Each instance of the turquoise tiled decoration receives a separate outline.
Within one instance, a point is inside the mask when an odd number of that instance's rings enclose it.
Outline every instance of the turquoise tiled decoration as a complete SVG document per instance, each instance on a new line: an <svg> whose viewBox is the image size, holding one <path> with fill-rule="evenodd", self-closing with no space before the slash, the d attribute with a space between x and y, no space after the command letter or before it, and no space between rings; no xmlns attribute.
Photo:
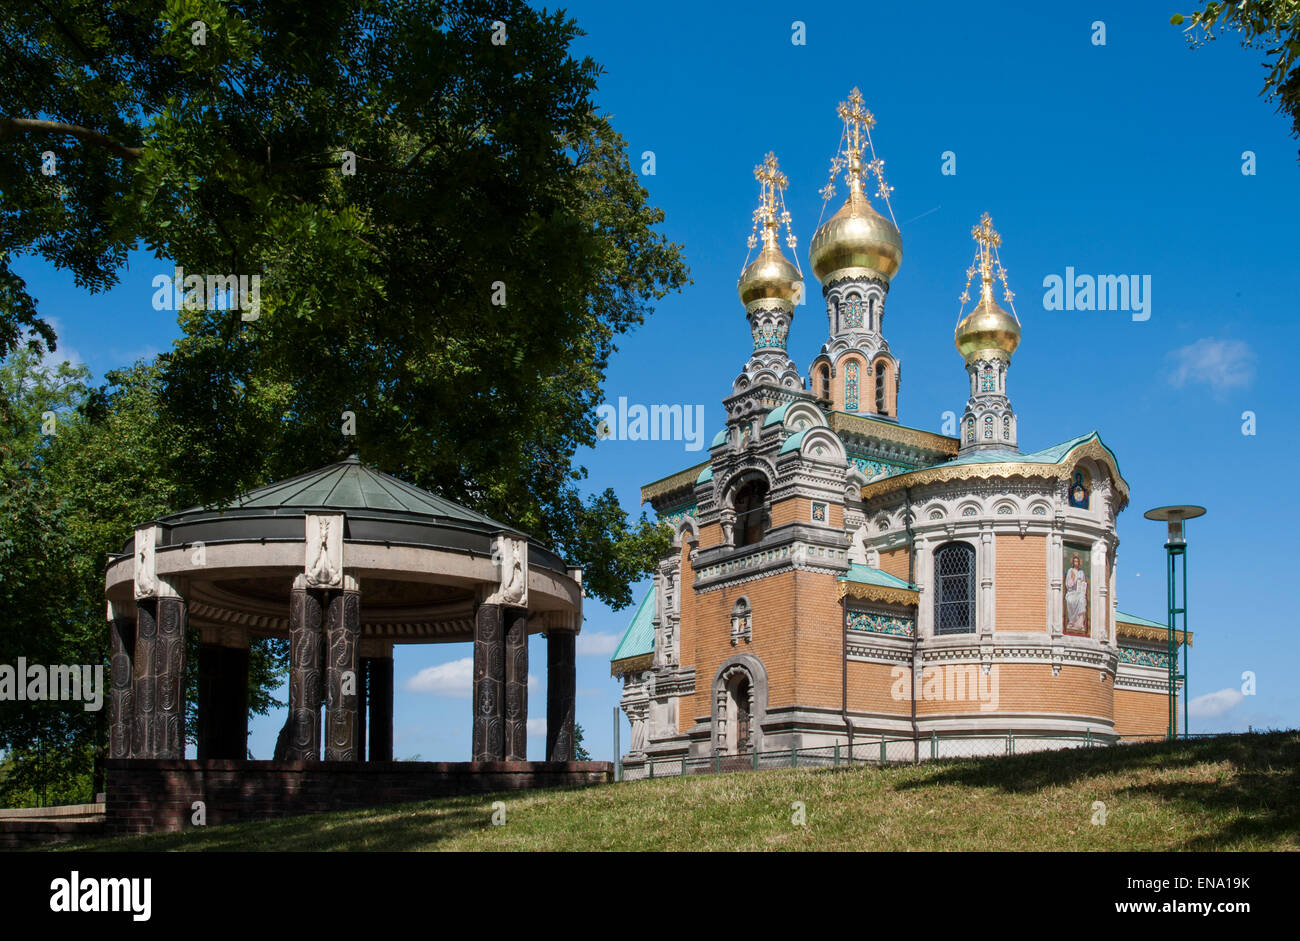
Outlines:
<svg viewBox="0 0 1300 941"><path fill-rule="evenodd" d="M1169 666L1168 653L1139 648L1120 646L1119 651L1119 662L1154 667L1167 670Z"/></svg>
<svg viewBox="0 0 1300 941"><path fill-rule="evenodd" d="M914 630L914 623L912 618L850 610L848 614L850 630L909 637L913 636Z"/></svg>

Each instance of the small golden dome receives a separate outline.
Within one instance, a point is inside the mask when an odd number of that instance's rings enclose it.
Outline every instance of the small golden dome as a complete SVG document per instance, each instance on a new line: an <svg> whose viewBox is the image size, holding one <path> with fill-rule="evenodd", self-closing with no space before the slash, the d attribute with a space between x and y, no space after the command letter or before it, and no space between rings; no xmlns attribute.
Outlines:
<svg viewBox="0 0 1300 941"><path fill-rule="evenodd" d="M741 300L747 307L750 303L765 299L781 300L793 305L798 283L802 281L802 276L793 263L787 259L776 245L774 238L766 241L758 257L743 270L738 283L738 292Z"/></svg>
<svg viewBox="0 0 1300 941"><path fill-rule="evenodd" d="M1015 318L997 304L993 297L991 285L983 290L979 303L957 326L955 332L955 345L969 364L982 353L995 355L1000 351L1009 360L1020 342L1021 329Z"/></svg>
<svg viewBox="0 0 1300 941"><path fill-rule="evenodd" d="M816 277L824 283L832 273L846 269L865 269L886 279L892 278L901 265L903 250L898 229L873 208L857 181L853 181L849 198L838 212L816 231L810 245L810 262Z"/></svg>

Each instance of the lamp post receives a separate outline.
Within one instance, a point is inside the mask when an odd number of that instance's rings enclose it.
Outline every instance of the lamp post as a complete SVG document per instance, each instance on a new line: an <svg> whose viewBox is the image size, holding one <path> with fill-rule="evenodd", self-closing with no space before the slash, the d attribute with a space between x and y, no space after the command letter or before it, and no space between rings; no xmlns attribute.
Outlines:
<svg viewBox="0 0 1300 941"><path fill-rule="evenodd" d="M1193 505L1172 505L1149 510L1143 515L1148 519L1167 522L1168 537L1165 547L1167 551L1168 651L1169 715L1168 739L1176 739L1177 681L1182 680L1184 699L1184 739L1188 734L1188 705L1187 602L1187 569L1184 521L1205 515L1205 508ZM1177 667L1176 623L1178 615L1182 615L1183 649L1183 671L1179 673ZM1178 562L1181 558L1181 578Z"/></svg>

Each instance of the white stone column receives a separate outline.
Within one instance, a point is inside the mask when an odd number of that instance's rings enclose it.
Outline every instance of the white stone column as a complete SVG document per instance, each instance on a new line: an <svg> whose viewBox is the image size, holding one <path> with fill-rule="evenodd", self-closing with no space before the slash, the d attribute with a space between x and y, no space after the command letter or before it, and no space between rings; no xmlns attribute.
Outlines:
<svg viewBox="0 0 1300 941"><path fill-rule="evenodd" d="M1110 603L1106 574L1109 570L1108 547L1105 540L1099 539L1092 543L1091 586L1092 599L1091 612L1091 632L1093 639L1106 644L1109 639Z"/></svg>
<svg viewBox="0 0 1300 941"><path fill-rule="evenodd" d="M934 610L936 591L934 584L933 562L934 558L933 550L927 539L921 538L916 541L916 582L918 589L918 599L916 629L918 638L927 639L934 636Z"/></svg>
<svg viewBox="0 0 1300 941"><path fill-rule="evenodd" d="M978 633L983 634L991 634L996 628L996 601L995 597L996 543L991 520L981 524L980 543L977 561L977 571L979 575L979 600Z"/></svg>
<svg viewBox="0 0 1300 941"><path fill-rule="evenodd" d="M1064 560L1062 522L1058 517L1054 524L1048 540L1047 553L1047 583L1049 587L1049 603L1047 617L1049 633L1054 637L1062 636L1063 629L1063 570Z"/></svg>

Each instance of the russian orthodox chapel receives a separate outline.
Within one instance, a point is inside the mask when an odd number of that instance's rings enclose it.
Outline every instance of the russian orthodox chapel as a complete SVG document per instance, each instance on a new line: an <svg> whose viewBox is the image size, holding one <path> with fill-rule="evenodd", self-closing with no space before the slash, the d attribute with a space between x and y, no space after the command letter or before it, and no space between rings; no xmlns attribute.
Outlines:
<svg viewBox="0 0 1300 941"><path fill-rule="evenodd" d="M787 182L771 153L755 171L761 194L749 247L759 253L741 272L737 290L752 337L752 352L723 402L727 422L712 441L707 461L642 487L642 496L674 530L675 538L611 660L632 732L624 767L677 757L732 756L787 749L879 741L890 758L928 757L928 740L1016 735L1047 747L1167 732L1169 684L1165 625L1117 612L1115 593L1116 517L1130 501L1116 458L1094 430L1034 452L1021 450L1008 373L1022 334L999 255L1000 238L986 213L972 231L976 247L954 339L966 373L966 400L955 437L907 426L900 421L901 365L885 337L887 298L902 261L902 242L870 135L874 120L856 88L839 110L844 132L824 195L829 200L842 173L848 198L813 235L808 258L824 299L828 336L804 377L785 349L804 276L780 245L795 249L782 194ZM870 182L891 218L881 215L866 193Z"/></svg>

